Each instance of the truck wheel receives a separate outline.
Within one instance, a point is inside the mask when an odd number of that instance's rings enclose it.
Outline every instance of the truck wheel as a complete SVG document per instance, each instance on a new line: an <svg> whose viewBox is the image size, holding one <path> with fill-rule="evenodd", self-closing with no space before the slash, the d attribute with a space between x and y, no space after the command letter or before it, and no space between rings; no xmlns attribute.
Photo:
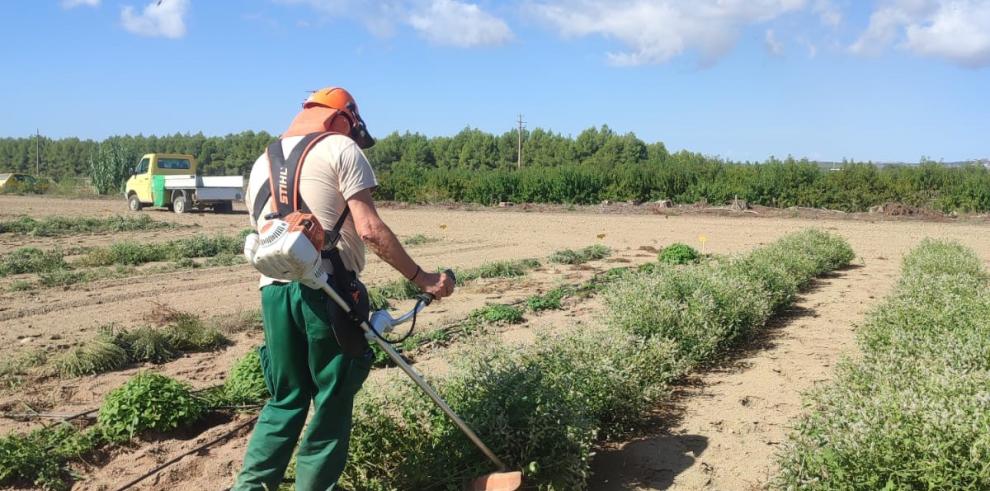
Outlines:
<svg viewBox="0 0 990 491"><path fill-rule="evenodd" d="M129 210L134 212L141 211L143 206L136 194L131 194L128 199Z"/></svg>
<svg viewBox="0 0 990 491"><path fill-rule="evenodd" d="M213 211L216 213L231 213L233 209L232 201L227 201L216 203L213 207Z"/></svg>
<svg viewBox="0 0 990 491"><path fill-rule="evenodd" d="M184 193L179 193L174 195L172 203L173 211L177 214L181 214L185 213L191 209L192 205L191 201L186 197Z"/></svg>

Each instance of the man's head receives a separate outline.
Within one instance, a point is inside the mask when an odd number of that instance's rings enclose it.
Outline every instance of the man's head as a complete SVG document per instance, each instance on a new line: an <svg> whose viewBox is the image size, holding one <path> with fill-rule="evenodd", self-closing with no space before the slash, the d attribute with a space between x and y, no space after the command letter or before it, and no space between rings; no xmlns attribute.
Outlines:
<svg viewBox="0 0 990 491"><path fill-rule="evenodd" d="M352 95L343 88L335 87L327 87L313 92L303 104L304 111L308 109L325 108L337 111L326 120L324 125L328 131L332 131L348 135L363 149L369 148L375 144L375 139L370 135L364 122L360 115L356 102Z"/></svg>

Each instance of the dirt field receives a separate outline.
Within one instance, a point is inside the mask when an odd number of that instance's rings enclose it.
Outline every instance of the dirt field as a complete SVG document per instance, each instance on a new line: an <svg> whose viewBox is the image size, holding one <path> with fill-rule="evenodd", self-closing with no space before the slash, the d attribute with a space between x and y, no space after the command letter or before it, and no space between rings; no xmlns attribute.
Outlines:
<svg viewBox="0 0 990 491"><path fill-rule="evenodd" d="M858 256L853 266L820 280L760 338L742 349L724 365L697 375L657 417L657 429L651 435L601 450L595 459L592 489L761 489L773 472L772 457L801 408L800 393L829 378L835 361L854 352L854 326L869 308L887 293L898 275L901 256L925 237L955 238L990 261L990 244L984 239L990 228L986 223L768 218L744 212L731 217L705 214L654 215L577 212L471 211L426 208L382 210L384 218L401 237L421 233L441 240L409 249L424 268L437 266L470 267L500 259L544 258L555 250L603 243L616 251L612 258L582 267L547 265L519 280L479 280L422 316L428 327L459 318L487 302L512 302L565 281L585 280L597 270L654 260L655 255L639 249L681 242L698 246L699 235L707 236L706 252L739 253L804 228L819 227L847 237ZM205 316L233 316L258 308L257 276L246 266L199 269L88 283L75 288L12 292L0 282L0 343L4 359L37 349L59 350L92 336L99 327L112 322L122 326L139 326L153 301ZM182 436L139 443L84 471L87 478L77 483L77 489L112 489L176 455L230 430L249 416L239 415ZM104 395L139 369L63 381L53 380L0 393L0 410L34 409L68 414L95 407ZM223 489L236 473L249 430L201 455L187 457L138 489ZM202 387L219 383L234 359L262 341L259 332L237 333L234 345L218 353L190 355L155 369ZM68 200L0 196L0 218L55 215L102 216L127 213L124 201ZM161 241L197 233L236 233L247 226L247 215L188 214L180 216L164 211L144 211L155 218L194 226L172 230L126 234L128 240ZM596 321L600 306L594 299L557 312L527 318L527 322L500 334L509 342L526 342L535 326L566 327ZM107 235L37 238L0 233L0 254L28 245L44 248L107 244L126 237ZM399 278L378 259L371 256L363 280L372 284ZM28 424L0 419L0 432L27 429ZM420 370L443 369L439 364L421 363Z"/></svg>

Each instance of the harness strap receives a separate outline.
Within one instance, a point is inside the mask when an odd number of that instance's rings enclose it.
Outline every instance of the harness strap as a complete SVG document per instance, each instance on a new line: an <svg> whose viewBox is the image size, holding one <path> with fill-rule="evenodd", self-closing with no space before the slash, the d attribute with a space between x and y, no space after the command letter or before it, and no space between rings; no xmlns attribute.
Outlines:
<svg viewBox="0 0 990 491"><path fill-rule="evenodd" d="M296 210L310 212L309 207L302 198L299 188L301 169L307 155L314 145L327 136L337 133L331 132L322 132L307 134L295 145L286 159L280 139L267 147L270 174L267 184L262 186L254 200L252 214L256 222L263 216L265 206L271 199L271 209L272 213L283 217ZM351 212L345 202L345 207L332 229L326 230L325 250L321 251L323 259L331 259L334 267L338 269L339 253L336 247L340 237L340 232Z"/></svg>
<svg viewBox="0 0 990 491"><path fill-rule="evenodd" d="M269 145L266 151L269 161L269 178L256 195L253 204L252 215L256 223L264 214L266 205L271 199L271 211L278 216L286 216L293 211L299 210L307 213L311 211L303 199L299 190L299 182L301 175L301 168L310 150L320 141L327 136L339 133L331 132L318 132L305 135L293 148L288 158L285 158L281 143L281 139ZM338 232L343 225L348 211L346 207L334 228ZM277 179L272 178L277 175Z"/></svg>
<svg viewBox="0 0 990 491"><path fill-rule="evenodd" d="M272 211L284 217L294 211L299 210L309 212L308 207L300 196L298 183L304 158L315 141L324 137L330 133L312 133L305 136L295 145L287 159L284 156L281 139L272 143L267 150L270 171L269 182L270 195L272 204Z"/></svg>

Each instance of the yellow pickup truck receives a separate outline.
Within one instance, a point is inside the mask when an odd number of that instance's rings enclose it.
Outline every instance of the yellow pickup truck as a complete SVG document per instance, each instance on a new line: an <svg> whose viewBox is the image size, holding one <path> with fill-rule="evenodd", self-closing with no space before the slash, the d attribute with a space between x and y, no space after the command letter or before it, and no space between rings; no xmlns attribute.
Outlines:
<svg viewBox="0 0 990 491"><path fill-rule="evenodd" d="M217 176L205 177L196 175L197 163L193 156L184 154L153 153L144 155L126 183L125 194L130 211L138 211L147 206L166 207L179 214L187 212L195 208L201 209L209 208L218 213L232 212L233 202L243 200L244 182L243 176Z"/></svg>

